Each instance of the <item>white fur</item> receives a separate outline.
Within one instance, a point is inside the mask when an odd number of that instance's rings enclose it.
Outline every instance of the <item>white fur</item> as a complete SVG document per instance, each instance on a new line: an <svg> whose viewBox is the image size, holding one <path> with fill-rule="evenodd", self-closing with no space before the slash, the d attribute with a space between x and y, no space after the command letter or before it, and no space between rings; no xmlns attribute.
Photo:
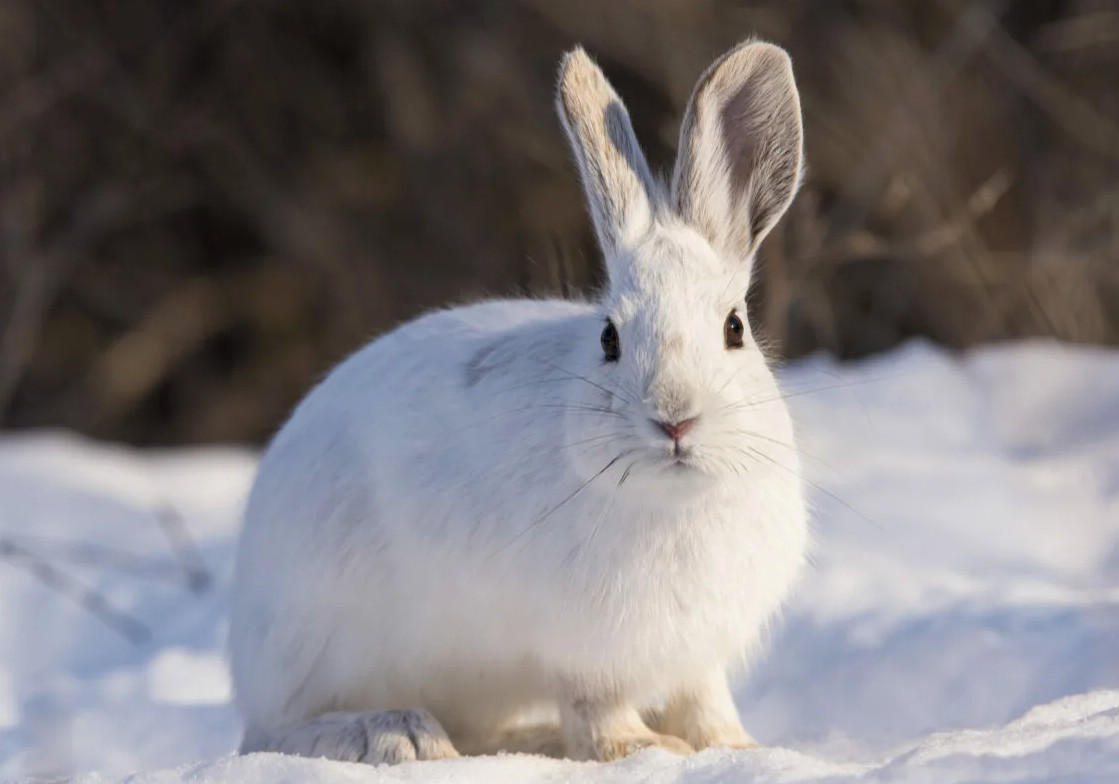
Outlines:
<svg viewBox="0 0 1119 784"><path fill-rule="evenodd" d="M723 323L733 308L744 318L749 261L722 258L698 231L667 212L650 192L648 229L611 250L609 288L598 302L497 301L429 314L374 341L342 364L302 402L265 453L247 510L237 562L230 646L237 705L246 723L245 749L276 748L302 754L314 744L278 740L330 713L416 709L429 710L460 750L482 747L528 711L559 708L566 754L607 759L653 743L681 750L709 745L749 745L727 690L726 675L754 653L805 559L806 512L792 425L771 371L747 331L745 348L725 348ZM675 421L698 414L699 423L681 442L692 450L685 466L673 462L673 444L650 420ZM622 352L618 363L604 363L599 337L607 318L617 325ZM655 734L636 710L666 700L663 727L680 741Z"/></svg>

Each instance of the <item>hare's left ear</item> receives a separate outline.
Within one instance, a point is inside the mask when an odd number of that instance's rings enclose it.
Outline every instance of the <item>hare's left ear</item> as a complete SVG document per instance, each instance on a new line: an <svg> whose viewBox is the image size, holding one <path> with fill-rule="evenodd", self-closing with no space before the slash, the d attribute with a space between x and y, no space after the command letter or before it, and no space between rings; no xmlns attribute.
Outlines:
<svg viewBox="0 0 1119 784"><path fill-rule="evenodd" d="M704 236L729 264L747 264L760 242L788 208L799 186L802 166L802 131L800 105L789 57L782 48L766 43L744 43L722 56L701 77L689 101L681 131L679 153L672 181L672 201L677 213Z"/></svg>
<svg viewBox="0 0 1119 784"><path fill-rule="evenodd" d="M658 190L633 130L629 115L623 103L600 70L582 48L576 48L565 56L561 65L557 95L557 109L579 167L590 212L610 278L615 279L620 272L625 249L642 237L652 224Z"/></svg>

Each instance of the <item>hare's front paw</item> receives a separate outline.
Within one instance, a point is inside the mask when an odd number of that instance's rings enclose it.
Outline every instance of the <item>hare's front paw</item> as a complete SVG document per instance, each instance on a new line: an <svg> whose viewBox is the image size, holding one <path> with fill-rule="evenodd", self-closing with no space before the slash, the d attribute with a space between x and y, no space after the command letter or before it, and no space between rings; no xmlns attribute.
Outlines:
<svg viewBox="0 0 1119 784"><path fill-rule="evenodd" d="M595 759L606 762L624 758L649 747L658 747L679 754L690 754L695 751L690 745L678 737L650 732L649 733L617 737L606 737L598 739L595 750Z"/></svg>
<svg viewBox="0 0 1119 784"><path fill-rule="evenodd" d="M363 720L368 740L367 753L363 761L373 764L387 763L394 764L407 761L448 759L459 757L458 753L438 721L425 709L385 711L365 714Z"/></svg>
<svg viewBox="0 0 1119 784"><path fill-rule="evenodd" d="M270 751L314 758L323 757L334 760L378 764L395 764L408 761L447 759L459 756L440 724L427 710L417 709L359 713L330 713L277 731L247 735L241 752Z"/></svg>

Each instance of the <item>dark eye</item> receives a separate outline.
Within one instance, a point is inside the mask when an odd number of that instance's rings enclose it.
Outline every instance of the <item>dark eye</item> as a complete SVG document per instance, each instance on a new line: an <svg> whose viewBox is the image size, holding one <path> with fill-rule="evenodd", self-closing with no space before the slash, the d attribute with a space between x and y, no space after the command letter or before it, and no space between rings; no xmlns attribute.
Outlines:
<svg viewBox="0 0 1119 784"><path fill-rule="evenodd" d="M731 311L725 322L724 329L724 334L725 346L729 349L740 348L743 346L744 326L742 321L735 311Z"/></svg>
<svg viewBox="0 0 1119 784"><path fill-rule="evenodd" d="M601 334L601 345L604 353L604 357L607 362L616 362L620 356L620 349L618 332L615 326L612 322L608 321Z"/></svg>

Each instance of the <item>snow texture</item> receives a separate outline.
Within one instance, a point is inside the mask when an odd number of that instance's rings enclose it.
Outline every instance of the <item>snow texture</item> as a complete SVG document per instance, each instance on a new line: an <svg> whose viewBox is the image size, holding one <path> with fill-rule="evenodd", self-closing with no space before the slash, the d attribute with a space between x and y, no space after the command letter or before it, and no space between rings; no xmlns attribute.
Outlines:
<svg viewBox="0 0 1119 784"><path fill-rule="evenodd" d="M71 774L84 783L463 782L823 782L876 781L1119 782L1119 353L1036 342L983 349L958 359L922 342L853 366L816 358L794 364L780 374L798 423L810 478L817 540L813 561L765 657L736 690L745 726L768 747L758 752L709 751L686 758L653 749L614 764L579 763L513 755L378 768L265 754L233 757L240 732L224 664L225 608L238 517L256 462L252 452L230 448L143 452L90 443L60 432L0 436L0 780ZM104 601L91 612L72 599L92 592Z"/></svg>

